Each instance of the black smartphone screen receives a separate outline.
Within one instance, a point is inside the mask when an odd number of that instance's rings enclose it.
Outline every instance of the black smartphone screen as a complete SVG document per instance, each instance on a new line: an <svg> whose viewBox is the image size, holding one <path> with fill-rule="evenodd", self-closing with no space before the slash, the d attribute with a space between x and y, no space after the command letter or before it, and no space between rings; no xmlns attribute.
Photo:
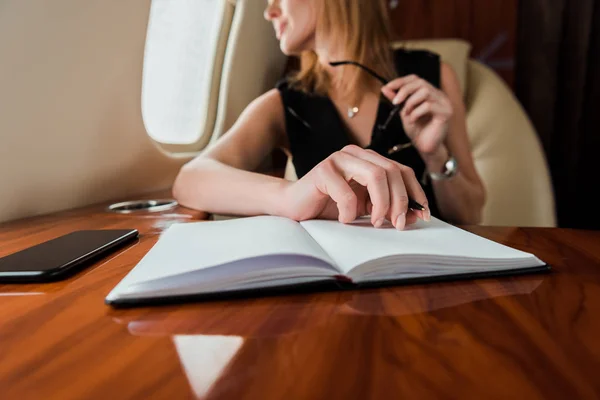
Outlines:
<svg viewBox="0 0 600 400"><path fill-rule="evenodd" d="M138 237L138 230L84 230L74 232L31 247L13 254L0 258L0 282L40 282L60 279L68 276L102 257L111 253L121 246Z"/></svg>

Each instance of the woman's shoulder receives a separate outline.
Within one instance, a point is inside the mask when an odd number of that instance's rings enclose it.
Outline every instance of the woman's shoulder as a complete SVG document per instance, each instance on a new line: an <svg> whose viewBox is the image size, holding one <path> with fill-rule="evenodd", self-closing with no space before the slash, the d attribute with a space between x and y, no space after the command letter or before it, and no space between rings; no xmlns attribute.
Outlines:
<svg viewBox="0 0 600 400"><path fill-rule="evenodd" d="M440 88L440 82L441 60L440 55L431 51L424 49L410 49L403 47L398 48L394 49L394 60L396 69L399 76L403 76L411 74L417 75L428 81L433 85Z"/></svg>
<svg viewBox="0 0 600 400"><path fill-rule="evenodd" d="M275 89L271 89L257 97L251 102L250 101L249 107L254 108L258 108L263 110L272 108L281 102L280 97L278 90L274 88Z"/></svg>
<svg viewBox="0 0 600 400"><path fill-rule="evenodd" d="M439 54L426 49L414 48L409 48L400 46L393 49L395 55L404 59L409 60L416 60L431 59L429 60L439 59Z"/></svg>
<svg viewBox="0 0 600 400"><path fill-rule="evenodd" d="M271 89L253 100L245 109L242 114L245 116L257 117L269 124L276 126L280 126L283 114L283 109L281 99L277 89Z"/></svg>
<svg viewBox="0 0 600 400"><path fill-rule="evenodd" d="M279 92L289 90L290 86L290 78L286 76L277 81L277 82L275 85L276 90L281 91Z"/></svg>
<svg viewBox="0 0 600 400"><path fill-rule="evenodd" d="M276 83L275 88L280 92L285 94L290 93L309 95L309 93L299 88L298 84L297 79L294 78L294 74L290 73L282 78Z"/></svg>
<svg viewBox="0 0 600 400"><path fill-rule="evenodd" d="M284 105L289 106L298 106L298 105L306 102L306 100L310 100L313 96L305 91L300 89L291 75L289 75L282 78L278 81L275 86L275 90L279 92Z"/></svg>

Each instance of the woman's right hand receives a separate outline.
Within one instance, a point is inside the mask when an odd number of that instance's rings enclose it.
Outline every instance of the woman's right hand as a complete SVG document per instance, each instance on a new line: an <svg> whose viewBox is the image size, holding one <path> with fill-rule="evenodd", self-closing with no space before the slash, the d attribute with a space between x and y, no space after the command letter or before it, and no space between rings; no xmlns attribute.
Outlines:
<svg viewBox="0 0 600 400"><path fill-rule="evenodd" d="M336 219L344 223L349 223L362 216L370 214L373 226L380 227L387 218L397 230L403 230L405 226L413 223L419 218L428 221L430 217L427 199L412 169L386 158L371 150L366 150L354 145L350 145L328 157L299 180L285 186L283 200L283 215L299 221L318 218L327 219ZM409 197L426 207L426 211L416 211L408 209L408 201Z"/></svg>

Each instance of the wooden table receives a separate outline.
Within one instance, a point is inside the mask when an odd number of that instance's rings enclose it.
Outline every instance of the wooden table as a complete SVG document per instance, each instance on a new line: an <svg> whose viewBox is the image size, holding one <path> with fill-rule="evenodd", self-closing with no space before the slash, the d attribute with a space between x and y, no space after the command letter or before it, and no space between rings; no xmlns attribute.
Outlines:
<svg viewBox="0 0 600 400"><path fill-rule="evenodd" d="M413 399L433 398L482 399L591 399L600 397L600 233L560 229L466 227L469 231L535 254L553 266L554 273L496 280L483 280L407 286L371 290L306 294L150 308L114 310L104 304L104 297L156 242L158 234L172 223L196 220L204 215L180 208L160 214L124 215L106 213L104 205L0 225L0 257L77 229L137 228L142 233L138 242L66 281L52 284L0 285L0 399L177 399L199 397L214 399L332 399L336 398Z"/></svg>

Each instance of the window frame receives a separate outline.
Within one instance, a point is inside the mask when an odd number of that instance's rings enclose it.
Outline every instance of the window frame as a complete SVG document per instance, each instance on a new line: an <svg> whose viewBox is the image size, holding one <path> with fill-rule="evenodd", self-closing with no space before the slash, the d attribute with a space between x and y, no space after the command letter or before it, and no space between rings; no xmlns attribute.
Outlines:
<svg viewBox="0 0 600 400"><path fill-rule="evenodd" d="M198 139L191 143L179 144L164 143L155 139L150 135L150 131L145 118L144 99L144 89L146 86L146 78L144 72L146 65L146 57L148 33L151 28L150 20L151 10L149 14L145 45L144 46L144 57L142 75L142 88L140 97L140 101L142 120L148 137L161 149L169 153L183 154L197 152L201 150L211 141L217 122L219 108L221 83L223 75L227 49L235 14L236 4L234 0L217 0L216 6L220 7L217 12L222 16L219 23L217 44L211 57L213 62L209 64L207 70L210 77L203 104L206 105L204 112L204 126L199 126Z"/></svg>

